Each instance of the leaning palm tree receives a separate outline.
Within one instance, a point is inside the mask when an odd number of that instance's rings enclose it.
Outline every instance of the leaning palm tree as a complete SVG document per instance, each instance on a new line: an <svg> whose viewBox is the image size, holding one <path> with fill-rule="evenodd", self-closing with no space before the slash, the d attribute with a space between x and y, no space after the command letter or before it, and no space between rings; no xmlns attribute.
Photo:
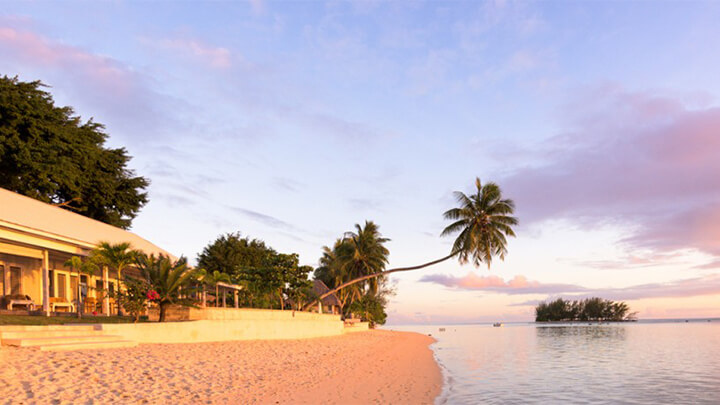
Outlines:
<svg viewBox="0 0 720 405"><path fill-rule="evenodd" d="M105 265L115 270L117 274L117 288L120 292L120 284L122 280L122 273L128 266L134 262L138 255L138 251L132 249L131 244L127 242L112 244L108 242L100 242L97 247L93 252L93 256L98 263ZM118 315L122 317L122 306L118 301Z"/></svg>
<svg viewBox="0 0 720 405"><path fill-rule="evenodd" d="M160 311L159 316L159 321L164 322L166 318L167 308L172 304L179 301L180 290L184 287L187 287L197 280L198 275L200 271L187 266L186 259L182 258L173 263L167 256L161 255L157 257L153 255L147 256L143 255L139 255L136 260L137 267L141 274L143 279L147 284L148 288L156 292Z"/></svg>
<svg viewBox="0 0 720 405"><path fill-rule="evenodd" d="M321 295L314 301L305 306L306 311L318 301L344 288L363 281L397 272L416 270L440 263L457 256L461 265L469 262L476 266L485 263L489 269L494 257L499 257L502 261L507 253L507 236L516 236L512 228L519 222L514 216L514 202L509 199L503 199L500 188L497 184L490 182L484 185L477 177L475 182L476 190L474 194L467 195L461 192L454 193L459 206L444 212L444 219L454 221L442 231L441 236L457 235L450 253L444 257L430 262L415 266L397 268L360 276L341 284Z"/></svg>
<svg viewBox="0 0 720 405"><path fill-rule="evenodd" d="M81 294L81 274L94 274L97 268L92 261L83 261L79 256L73 256L64 262L64 265L71 268L73 271L77 272L77 299L77 317L80 318L82 317L82 310L81 306L83 305Z"/></svg>

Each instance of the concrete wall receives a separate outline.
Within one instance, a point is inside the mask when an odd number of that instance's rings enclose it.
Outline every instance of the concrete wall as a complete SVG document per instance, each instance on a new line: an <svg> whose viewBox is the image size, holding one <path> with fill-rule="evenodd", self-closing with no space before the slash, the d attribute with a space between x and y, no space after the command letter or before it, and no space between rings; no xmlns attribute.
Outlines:
<svg viewBox="0 0 720 405"><path fill-rule="evenodd" d="M340 321L340 315L311 313L288 310L281 311L277 310L242 308L217 308L213 307L197 308L175 306L168 308L167 317L168 321L211 320L284 320L293 321L297 320L314 321ZM159 317L159 311L156 307L149 310L149 320L156 321Z"/></svg>
<svg viewBox="0 0 720 405"><path fill-rule="evenodd" d="M190 343L251 340L299 339L342 335L344 331L343 322L339 320L319 319L314 320L297 317L292 319L259 319L237 320L205 320L178 322L123 324L102 324L101 329L112 335L119 335L128 340L132 340L141 343Z"/></svg>

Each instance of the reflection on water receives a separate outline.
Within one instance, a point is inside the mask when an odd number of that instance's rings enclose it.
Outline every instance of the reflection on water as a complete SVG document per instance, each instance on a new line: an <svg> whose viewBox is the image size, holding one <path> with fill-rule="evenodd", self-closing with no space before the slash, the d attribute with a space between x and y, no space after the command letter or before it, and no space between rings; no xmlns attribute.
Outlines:
<svg viewBox="0 0 720 405"><path fill-rule="evenodd" d="M438 327L418 326L391 329L410 330L432 335L439 340L433 348L449 379L442 401L452 404L567 403L680 404L720 404L720 322L707 323L632 323L593 325L546 325L523 324L494 328L489 325L469 325L446 327L446 331L439 332Z"/></svg>

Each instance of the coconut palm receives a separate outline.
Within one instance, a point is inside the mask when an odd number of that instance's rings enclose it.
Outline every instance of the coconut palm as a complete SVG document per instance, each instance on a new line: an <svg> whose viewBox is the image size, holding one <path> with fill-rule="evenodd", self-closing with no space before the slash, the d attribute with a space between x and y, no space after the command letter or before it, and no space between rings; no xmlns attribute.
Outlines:
<svg viewBox="0 0 720 405"><path fill-rule="evenodd" d="M76 291L78 299L77 306L77 317L80 318L82 317L82 311L81 307L82 303L81 294L81 274L94 274L97 268L95 264L90 261L83 261L79 256L73 256L64 262L64 265L71 268L73 271L77 272L78 281L77 286L77 291Z"/></svg>
<svg viewBox="0 0 720 405"><path fill-rule="evenodd" d="M173 263L167 256L161 255L157 257L153 255L147 256L143 255L139 255L136 261L137 266L145 282L147 282L149 288L155 291L159 295L157 301L160 308L159 321L164 322L166 318L167 308L173 303L178 302L180 291L183 287L187 287L197 280L200 271L187 266L186 259L182 258Z"/></svg>
<svg viewBox="0 0 720 405"><path fill-rule="evenodd" d="M113 269L117 272L117 287L119 292L122 276L122 272L131 264L135 261L138 255L138 251L132 249L131 244L127 242L112 244L108 242L100 242L92 254L94 260ZM122 305L118 301L118 315L122 317Z"/></svg>
<svg viewBox="0 0 720 405"><path fill-rule="evenodd" d="M460 264L471 263L476 266L485 263L490 267L493 257L498 256L502 261L507 253L507 236L516 236L512 228L518 223L517 218L513 217L514 203L511 199L503 199L500 188L497 184L490 182L484 185L476 177L475 186L475 193L468 195L461 192L454 193L459 206L444 212L444 218L453 222L442 231L441 236L457 235L450 253L445 257L416 266L397 268L360 276L339 285L318 297L318 301L342 289L363 281L397 272L416 270L431 266L457 256ZM309 309L316 302L312 302L303 309Z"/></svg>

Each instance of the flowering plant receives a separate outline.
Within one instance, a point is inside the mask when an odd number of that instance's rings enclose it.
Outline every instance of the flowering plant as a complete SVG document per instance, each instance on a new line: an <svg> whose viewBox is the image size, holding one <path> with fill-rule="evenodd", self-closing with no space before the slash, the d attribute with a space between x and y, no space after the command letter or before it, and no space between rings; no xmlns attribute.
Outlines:
<svg viewBox="0 0 720 405"><path fill-rule="evenodd" d="M92 311L92 315L95 316L97 316L97 311Z"/></svg>
<svg viewBox="0 0 720 405"><path fill-rule="evenodd" d="M160 299L160 296L158 292L154 290L148 290L146 295L148 300L152 301L156 301Z"/></svg>

